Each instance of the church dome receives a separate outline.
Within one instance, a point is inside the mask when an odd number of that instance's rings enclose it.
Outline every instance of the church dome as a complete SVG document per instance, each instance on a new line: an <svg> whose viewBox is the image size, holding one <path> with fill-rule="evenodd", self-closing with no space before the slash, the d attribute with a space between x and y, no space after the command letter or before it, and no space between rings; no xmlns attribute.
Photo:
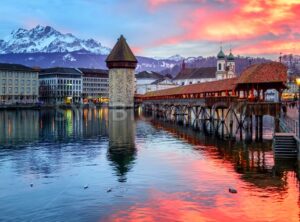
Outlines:
<svg viewBox="0 0 300 222"><path fill-rule="evenodd" d="M227 56L227 60L230 61L234 61L234 57L231 51L229 52L231 53Z"/></svg>
<svg viewBox="0 0 300 222"><path fill-rule="evenodd" d="M218 59L225 59L225 55L223 51L222 52L222 48L221 47L220 51L217 56Z"/></svg>

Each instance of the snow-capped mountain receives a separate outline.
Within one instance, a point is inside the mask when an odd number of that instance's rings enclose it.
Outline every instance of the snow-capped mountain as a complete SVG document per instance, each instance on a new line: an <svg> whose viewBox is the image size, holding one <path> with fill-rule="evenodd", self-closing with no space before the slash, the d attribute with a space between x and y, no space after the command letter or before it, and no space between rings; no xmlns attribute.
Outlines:
<svg viewBox="0 0 300 222"><path fill-rule="evenodd" d="M39 26L29 30L21 28L12 32L9 36L0 41L0 63L12 63L21 64L32 67L39 67L44 68L61 66L59 67L72 67L76 68L80 67L87 68L96 68L107 69L105 61L110 49L101 45L102 44L92 39L85 40L80 39L69 33L63 34L60 32L49 26ZM200 56L198 57L189 57L185 58L179 55L175 55L167 58L153 58L137 56L138 64L135 72L148 71L160 72L164 74L172 74L174 77L181 69L183 59L185 60L186 66L190 68L203 67L209 67L216 66L216 57L212 57L204 58ZM249 65L249 58L236 58L236 69L238 73ZM263 62L263 59L258 59L257 62Z"/></svg>
<svg viewBox="0 0 300 222"><path fill-rule="evenodd" d="M153 59L160 60L168 60L178 62L184 60L185 58L178 54L168 57L153 57Z"/></svg>
<svg viewBox="0 0 300 222"><path fill-rule="evenodd" d="M69 52L75 52L77 51L88 52L96 54L106 55L110 53L110 49L101 45L101 43L91 39L83 40L85 39L80 39L69 33L63 34L60 32L49 26L41 26L39 25L34 28L29 30L20 28L10 33L10 35L0 41L0 54L17 53L38 53L42 52L46 53Z"/></svg>

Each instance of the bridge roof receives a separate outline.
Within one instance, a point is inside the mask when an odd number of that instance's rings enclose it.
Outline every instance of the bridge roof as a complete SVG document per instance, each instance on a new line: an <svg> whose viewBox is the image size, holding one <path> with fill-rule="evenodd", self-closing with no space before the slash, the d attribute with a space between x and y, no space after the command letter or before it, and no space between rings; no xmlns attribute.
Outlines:
<svg viewBox="0 0 300 222"><path fill-rule="evenodd" d="M269 63L255 64L253 65L244 70L239 78L237 83L240 84L251 84L256 83L254 84L267 83L272 83L283 82L283 83L287 81L287 68L284 64L277 62L267 62Z"/></svg>
<svg viewBox="0 0 300 222"><path fill-rule="evenodd" d="M230 79L229 79L214 81L196 84L194 84L183 86L171 88L168 89L149 92L144 95L145 97L162 96L169 96L187 94L194 94L208 92L215 92L230 91L235 89L238 78L232 78Z"/></svg>
<svg viewBox="0 0 300 222"><path fill-rule="evenodd" d="M253 65L248 68L244 70L240 77L215 81L201 83L188 85L161 90L157 91L149 92L144 95L146 97L158 97L179 95L188 94L208 93L219 92L223 92L241 89L249 90L249 84L252 88L254 84L255 85L259 85L260 89L273 89L271 88L279 89L286 88L285 84L287 80L287 67L281 63L277 62L267 62L269 63L257 64Z"/></svg>

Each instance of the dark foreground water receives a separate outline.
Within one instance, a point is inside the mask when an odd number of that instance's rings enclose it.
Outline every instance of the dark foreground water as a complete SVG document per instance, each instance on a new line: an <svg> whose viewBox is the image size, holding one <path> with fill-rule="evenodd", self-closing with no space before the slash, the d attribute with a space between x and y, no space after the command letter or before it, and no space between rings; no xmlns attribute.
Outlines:
<svg viewBox="0 0 300 222"><path fill-rule="evenodd" d="M260 143L244 144L240 142L221 141L175 124L144 118L140 115L128 111L124 119L124 114L103 109L93 109L77 111L0 111L0 221L189 221L271 221L286 222L299 221L300 216L299 177L299 168L292 163L274 162L270 139ZM235 188L239 193L233 194L228 192L228 188Z"/></svg>

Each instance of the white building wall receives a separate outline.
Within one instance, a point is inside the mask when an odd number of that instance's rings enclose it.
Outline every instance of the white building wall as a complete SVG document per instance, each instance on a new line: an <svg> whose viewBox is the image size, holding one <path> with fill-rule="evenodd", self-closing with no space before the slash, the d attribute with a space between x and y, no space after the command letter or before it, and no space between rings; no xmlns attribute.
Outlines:
<svg viewBox="0 0 300 222"><path fill-rule="evenodd" d="M0 104L5 104L28 103L34 103L38 101L39 90L38 73L36 72L13 71L0 71Z"/></svg>
<svg viewBox="0 0 300 222"><path fill-rule="evenodd" d="M53 75L53 77L43 78L42 76L39 81L42 88L41 89L41 96L43 97L40 99L46 103L51 103L60 104L65 103L66 99L71 97L72 102L81 102L82 86L82 79L81 77L75 78L69 78L57 77Z"/></svg>
<svg viewBox="0 0 300 222"><path fill-rule="evenodd" d="M96 99L100 97L104 97L108 98L109 94L109 80L108 78L92 77L83 76L83 87L82 92L85 96L87 98L92 98Z"/></svg>
<svg viewBox="0 0 300 222"><path fill-rule="evenodd" d="M215 78L202 78L200 79L182 79L174 80L173 82L177 85L187 85L201 83L207 82L214 81L217 79Z"/></svg>

